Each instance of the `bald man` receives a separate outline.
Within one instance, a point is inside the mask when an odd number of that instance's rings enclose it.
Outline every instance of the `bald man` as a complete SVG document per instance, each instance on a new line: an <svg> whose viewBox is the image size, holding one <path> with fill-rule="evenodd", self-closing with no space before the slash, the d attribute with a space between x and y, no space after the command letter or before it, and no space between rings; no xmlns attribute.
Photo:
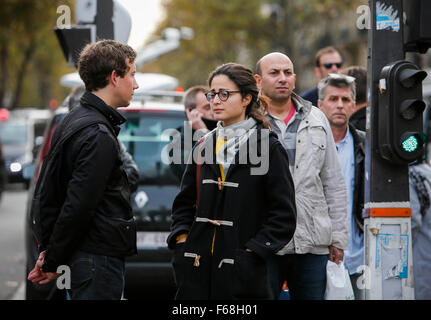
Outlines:
<svg viewBox="0 0 431 320"><path fill-rule="evenodd" d="M272 128L277 134L289 157L289 166L294 180L297 211L297 227L292 241L280 252L285 255L273 259L268 267L272 270L271 281L275 298L279 295L282 282L286 280L292 300L323 300L326 284L326 265L328 260L338 263L343 260L343 250L347 250L347 192L329 122L323 112L312 106L311 102L304 100L294 93L296 78L292 61L284 54L275 52L262 57L257 64L255 78L262 95L266 96L268 101L268 118Z"/></svg>

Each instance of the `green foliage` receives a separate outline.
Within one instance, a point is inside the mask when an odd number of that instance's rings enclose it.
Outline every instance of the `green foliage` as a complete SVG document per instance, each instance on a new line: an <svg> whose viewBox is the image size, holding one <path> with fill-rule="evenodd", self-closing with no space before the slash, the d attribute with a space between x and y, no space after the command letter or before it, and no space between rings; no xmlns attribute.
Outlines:
<svg viewBox="0 0 431 320"><path fill-rule="evenodd" d="M316 51L321 47L329 44L355 47L359 37L354 21L345 16L355 17L357 7L362 4L367 4L367 0L232 0L228 1L214 0L162 0L165 13L165 17L153 34L159 35L164 28L185 26L194 29L195 39L182 41L179 49L167 54L156 61L144 67L143 71L148 70L170 74L180 79L180 84L186 88L196 84L206 83L207 75L218 65L232 61L245 64L253 69L257 60L266 53L273 51L282 51L290 56L298 70L304 70L305 66L311 70L311 62ZM301 86L302 77L298 76L297 88ZM268 12L268 6L273 10L272 16Z"/></svg>
<svg viewBox="0 0 431 320"><path fill-rule="evenodd" d="M208 75L217 65L231 61L240 62L253 68L257 57L262 54L266 48L265 39L269 37L271 31L265 27L266 21L260 13L260 0L253 0L220 1L216 0L176 0L176 1L163 1L166 12L166 19L154 33L158 34L166 27L178 27L185 26L193 28L195 33L194 39L182 42L179 50L170 53L156 61L153 65L157 66L158 71L168 73L179 78L183 86L187 87L199 83L205 83Z"/></svg>
<svg viewBox="0 0 431 320"><path fill-rule="evenodd" d="M59 85L59 77L66 72L71 72L68 68L53 30L59 15L56 11L59 5L72 5L72 0L2 0L0 6L0 84L0 102L3 106L7 104L12 108L19 106L47 106L50 100L54 98L63 98L67 91Z"/></svg>

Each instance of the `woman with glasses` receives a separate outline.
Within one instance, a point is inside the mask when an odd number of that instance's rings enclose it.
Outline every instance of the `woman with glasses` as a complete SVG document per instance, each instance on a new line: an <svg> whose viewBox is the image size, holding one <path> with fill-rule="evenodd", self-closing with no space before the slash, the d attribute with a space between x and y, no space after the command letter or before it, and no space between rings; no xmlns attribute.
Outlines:
<svg viewBox="0 0 431 320"><path fill-rule="evenodd" d="M296 226L296 211L293 182L289 169L288 156L275 134L268 130L268 123L265 118L266 103L259 98L256 83L251 70L241 64L229 63L218 67L210 74L208 82L210 89L206 95L218 124L216 129L207 134L193 149L191 163L187 167L182 180L181 189L173 204L171 233L167 240L169 248L174 250L173 264L178 289L176 299L270 299L266 261L272 257L291 240Z"/></svg>

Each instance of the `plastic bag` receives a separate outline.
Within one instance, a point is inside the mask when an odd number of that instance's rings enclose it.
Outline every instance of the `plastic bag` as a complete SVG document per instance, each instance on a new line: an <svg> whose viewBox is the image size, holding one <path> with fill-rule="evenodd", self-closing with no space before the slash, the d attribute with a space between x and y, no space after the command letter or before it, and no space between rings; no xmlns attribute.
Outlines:
<svg viewBox="0 0 431 320"><path fill-rule="evenodd" d="M327 279L326 288L324 296L325 300L354 300L355 298L348 271L344 266L343 262L337 264L329 260L326 267Z"/></svg>

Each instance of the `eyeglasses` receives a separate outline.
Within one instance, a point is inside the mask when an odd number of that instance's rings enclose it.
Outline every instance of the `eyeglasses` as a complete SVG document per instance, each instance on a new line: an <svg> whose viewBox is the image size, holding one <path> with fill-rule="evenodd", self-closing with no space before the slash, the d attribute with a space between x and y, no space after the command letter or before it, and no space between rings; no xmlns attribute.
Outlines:
<svg viewBox="0 0 431 320"><path fill-rule="evenodd" d="M327 69L331 69L334 64L337 68L341 68L342 64L341 62L337 63L324 63L323 66Z"/></svg>
<svg viewBox="0 0 431 320"><path fill-rule="evenodd" d="M238 93L241 91L237 90L236 91L232 90L228 90L220 89L218 92L212 91L207 92L205 95L208 101L211 102L217 94L219 98L222 102L227 101L231 93Z"/></svg>
<svg viewBox="0 0 431 320"><path fill-rule="evenodd" d="M329 79L342 80L346 81L347 83L351 83L355 82L356 79L353 77L348 75L332 73L329 73L327 78Z"/></svg>

